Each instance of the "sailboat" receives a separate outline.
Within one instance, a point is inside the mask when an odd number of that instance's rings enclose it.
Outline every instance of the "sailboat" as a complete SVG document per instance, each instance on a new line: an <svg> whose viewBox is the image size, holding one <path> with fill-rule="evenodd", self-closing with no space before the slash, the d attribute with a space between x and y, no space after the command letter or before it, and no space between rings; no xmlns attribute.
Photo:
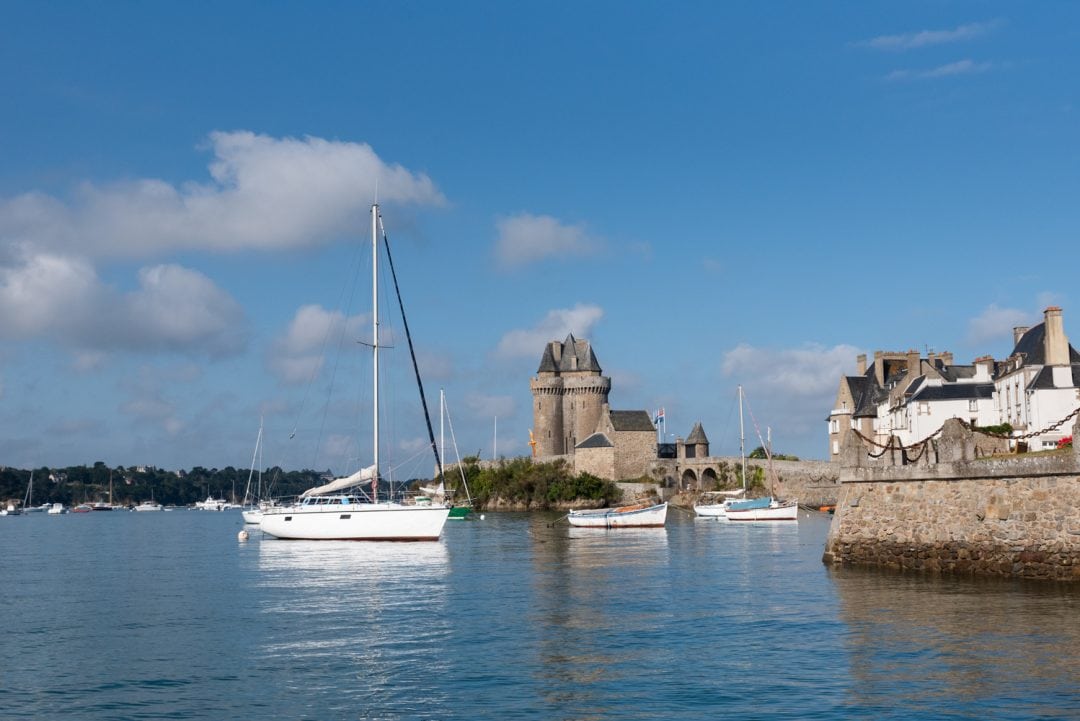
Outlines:
<svg viewBox="0 0 1080 721"><path fill-rule="evenodd" d="M256 525L260 522L265 509L270 504L262 500L262 447L263 425L261 420L259 429L242 506L242 515L244 523ZM256 461L259 467L255 492L252 496L252 479L255 473Z"/></svg>
<svg viewBox="0 0 1080 721"><path fill-rule="evenodd" d="M770 495L763 497L738 501L728 501L725 518L730 521L798 521L798 503L794 500L781 501L771 496L771 479L770 482ZM762 446L765 450L768 460L769 471L767 475L770 479L774 476L772 466L771 443L762 442ZM743 398L742 389L740 385L740 421L742 417L741 411ZM746 486L745 460L744 459L743 474L744 491ZM760 441L760 430L758 436Z"/></svg>
<svg viewBox="0 0 1080 721"><path fill-rule="evenodd" d="M747 489L743 410L743 404L742 385L738 386L739 408L740 438L740 449L742 488L732 491L722 491L710 492L704 495L711 496L707 502L695 503L694 510L698 517L723 519L727 517L728 508L737 496L744 496Z"/></svg>
<svg viewBox="0 0 1080 721"><path fill-rule="evenodd" d="M747 475L745 451L743 408L744 398L741 384L738 388L740 432L740 449L742 484L742 490L715 492L707 495L726 495L723 501L712 500L694 505L696 514L700 517L711 517L719 520L740 521L765 521L798 520L798 506L796 501L780 501L770 496L748 499L737 499L736 496L745 496L747 489ZM771 470L771 453L766 450L769 456Z"/></svg>
<svg viewBox="0 0 1080 721"><path fill-rule="evenodd" d="M371 209L372 257L372 313L373 391L373 464L349 475L305 492L297 504L266 509L258 525L265 534L281 539L338 540L438 541L450 511L446 505L436 503L407 505L390 500L380 502L378 496L380 435L379 430L379 299L378 288L379 207L376 202ZM354 493L343 492L370 483L370 496L358 490ZM429 421L429 435L434 448L434 440ZM388 259L393 267L386 241ZM405 320L406 336L409 328Z"/></svg>
<svg viewBox="0 0 1080 721"><path fill-rule="evenodd" d="M456 438L445 400L445 391L440 388L440 459L444 462L446 458L445 447L445 431L444 422L449 422L451 437L454 448L457 466L466 495L466 503L462 506L452 502L448 519L453 520L465 520L472 511L472 500L469 491L467 481L456 442ZM440 503L447 503L451 497L446 491L444 470L441 464L438 470L439 484L434 486L421 486L420 490L429 498Z"/></svg>

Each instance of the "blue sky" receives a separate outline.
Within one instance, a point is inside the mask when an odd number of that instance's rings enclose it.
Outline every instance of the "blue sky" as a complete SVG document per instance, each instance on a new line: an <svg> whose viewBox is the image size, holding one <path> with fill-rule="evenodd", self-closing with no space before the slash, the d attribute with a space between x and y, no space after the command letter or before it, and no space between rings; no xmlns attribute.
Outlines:
<svg viewBox="0 0 1080 721"><path fill-rule="evenodd" d="M96 462L171 468L248 466L261 417L266 427L265 464L347 471L369 461L368 359L354 341L367 335L368 289L348 290L362 268L376 181L430 400L445 387L460 452L490 454L506 455L525 454L532 417L528 384L547 340L588 337L612 383L613 409L666 409L669 434L685 435L700 419L717 453L738 453L735 386L744 384L753 418L779 451L824 458L828 415L841 374L854 372L855 354L876 349L953 351L958 362L1009 354L1012 326L1038 322L1045 305L1063 305L1067 334L1077 327L1071 298L1080 191L1080 7L1064 2L762 3L287 3L5 2L0 11L0 399L0 464L22 467ZM389 374L386 451L398 474L422 474L430 467L406 367ZM384 364L393 368L406 358L399 320Z"/></svg>

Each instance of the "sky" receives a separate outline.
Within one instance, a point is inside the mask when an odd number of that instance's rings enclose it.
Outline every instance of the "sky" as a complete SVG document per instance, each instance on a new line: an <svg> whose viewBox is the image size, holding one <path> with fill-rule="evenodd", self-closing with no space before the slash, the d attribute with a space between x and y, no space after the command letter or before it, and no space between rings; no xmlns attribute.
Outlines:
<svg viewBox="0 0 1080 721"><path fill-rule="evenodd" d="M745 387L748 449L770 434L775 451L825 459L828 416L842 375L855 373L856 354L884 350L952 351L958 363L1011 352L1013 326L1038 323L1047 305L1063 306L1067 335L1080 335L1080 307L1071 302L1080 214L1080 5L1064 2L379 2L7 2L0 9L0 464L22 468L103 463L172 469L249 467L262 424L262 465L350 472L371 459L370 205L378 197L437 434L442 388L459 455L526 455L533 410L528 385L549 340L588 338L611 384L612 409L665 411L667 441L702 423L715 455L738 454L737 386ZM383 459L398 475L425 475L432 466L401 320L383 320ZM396 301L384 284L383 310Z"/></svg>

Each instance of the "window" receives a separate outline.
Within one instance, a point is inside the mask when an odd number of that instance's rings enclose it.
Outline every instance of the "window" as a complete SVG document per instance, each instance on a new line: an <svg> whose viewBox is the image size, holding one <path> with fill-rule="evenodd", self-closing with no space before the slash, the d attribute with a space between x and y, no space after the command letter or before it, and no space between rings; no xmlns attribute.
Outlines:
<svg viewBox="0 0 1080 721"><path fill-rule="evenodd" d="M975 399L969 399L969 411L978 411L978 401Z"/></svg>
<svg viewBox="0 0 1080 721"><path fill-rule="evenodd" d="M830 433L839 433L839 424L838 419L831 419L830 422Z"/></svg>
<svg viewBox="0 0 1080 721"><path fill-rule="evenodd" d="M839 442L835 440L832 443L832 452L834 455L839 453Z"/></svg>

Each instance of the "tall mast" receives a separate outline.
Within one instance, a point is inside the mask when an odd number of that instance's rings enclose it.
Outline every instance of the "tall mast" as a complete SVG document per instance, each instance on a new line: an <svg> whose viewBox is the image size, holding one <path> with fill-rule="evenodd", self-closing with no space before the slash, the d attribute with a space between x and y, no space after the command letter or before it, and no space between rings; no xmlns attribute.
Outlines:
<svg viewBox="0 0 1080 721"><path fill-rule="evenodd" d="M379 475L379 323L378 300L378 204L374 203L371 210L372 228L372 246L373 330L372 346L373 354L373 463L374 467L373 486L373 502L377 502L377 482Z"/></svg>
<svg viewBox="0 0 1080 721"><path fill-rule="evenodd" d="M441 482L446 481L443 477L444 473L443 466L445 455L444 423L445 417L445 398L444 389L440 388L440 441L439 448L440 464L439 473Z"/></svg>
<svg viewBox="0 0 1080 721"><path fill-rule="evenodd" d="M745 454L744 449L744 433L743 410L743 390L741 385L738 386L739 408L740 436L740 451L743 489L745 491L747 487Z"/></svg>

